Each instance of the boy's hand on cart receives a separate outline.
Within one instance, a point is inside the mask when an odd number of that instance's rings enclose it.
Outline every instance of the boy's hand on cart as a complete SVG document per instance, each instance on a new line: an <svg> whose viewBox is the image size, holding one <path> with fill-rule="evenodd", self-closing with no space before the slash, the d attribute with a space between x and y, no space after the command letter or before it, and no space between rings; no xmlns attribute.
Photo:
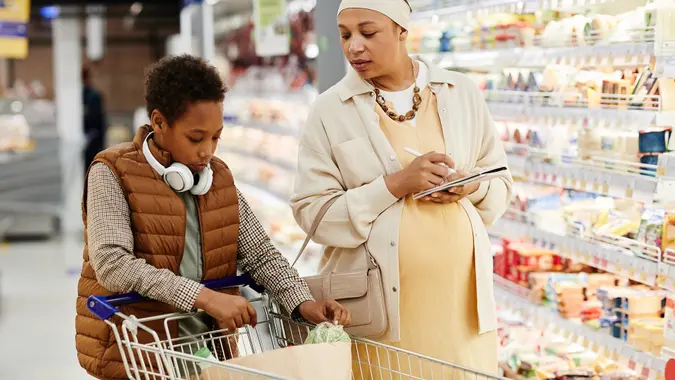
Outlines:
<svg viewBox="0 0 675 380"><path fill-rule="evenodd" d="M318 323L327 322L335 323L344 326L351 324L351 316L349 310L334 300L323 300L321 301L307 301L301 304L298 311L303 318L311 323L318 324Z"/></svg>
<svg viewBox="0 0 675 380"><path fill-rule="evenodd" d="M205 311L218 321L218 326L233 331L248 324L254 327L257 323L257 313L255 309L244 297L224 294L205 288L200 291L200 293L194 306Z"/></svg>

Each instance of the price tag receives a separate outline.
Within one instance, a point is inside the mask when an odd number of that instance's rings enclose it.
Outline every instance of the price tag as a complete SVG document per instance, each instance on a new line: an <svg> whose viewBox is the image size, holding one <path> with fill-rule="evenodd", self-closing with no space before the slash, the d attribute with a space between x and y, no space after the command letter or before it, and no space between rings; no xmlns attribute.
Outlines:
<svg viewBox="0 0 675 380"><path fill-rule="evenodd" d="M600 268L606 271L610 271L609 268L609 259L608 261L609 254L608 250L603 247L599 247L598 252L599 252L600 262Z"/></svg>
<svg viewBox="0 0 675 380"><path fill-rule="evenodd" d="M531 180L532 163L531 159L528 159L525 163L523 169L523 173L526 179Z"/></svg>
<svg viewBox="0 0 675 380"><path fill-rule="evenodd" d="M599 173L594 170L590 169L586 169L585 172L586 173L585 177L588 183L588 187L587 189L591 192L595 193L599 193L600 189Z"/></svg>
<svg viewBox="0 0 675 380"><path fill-rule="evenodd" d="M630 359L628 363L628 368L634 371L636 370L637 364L636 362L631 359Z"/></svg>
<svg viewBox="0 0 675 380"><path fill-rule="evenodd" d="M589 349L590 349L590 342L587 338L582 336L581 338L580 336L580 343L584 348Z"/></svg>
<svg viewBox="0 0 675 380"><path fill-rule="evenodd" d="M633 263L632 264L633 258L633 257L634 256L623 253L621 257L622 257L622 273L621 271L622 276L626 278L630 278L631 276L631 270Z"/></svg>
<svg viewBox="0 0 675 380"><path fill-rule="evenodd" d="M648 277L647 273L643 270L640 270L638 273L638 279L637 281L644 284L648 284L648 280L647 282Z"/></svg>
<svg viewBox="0 0 675 380"><path fill-rule="evenodd" d="M642 367L642 373L641 371L642 377L643 379L647 379L649 378L649 374L651 371L651 370L648 366L644 365L646 366Z"/></svg>
<svg viewBox="0 0 675 380"><path fill-rule="evenodd" d="M601 262L600 258L597 254L593 254L591 258L591 266L593 266L595 268L602 269L601 266ZM591 251L594 253L596 252Z"/></svg>
<svg viewBox="0 0 675 380"><path fill-rule="evenodd" d="M611 352L610 359L614 361L618 361L620 356L617 350L612 350Z"/></svg>
<svg viewBox="0 0 675 380"><path fill-rule="evenodd" d="M600 348L599 344L595 343L594 342L591 346L591 350L596 353L600 353Z"/></svg>
<svg viewBox="0 0 675 380"><path fill-rule="evenodd" d="M538 163L533 163L532 168L534 181L536 182L540 181L540 180L542 176L541 169L541 165Z"/></svg>
<svg viewBox="0 0 675 380"><path fill-rule="evenodd" d="M628 265L628 278L632 279L630 280L638 281L637 278L637 273L634 260Z"/></svg>
<svg viewBox="0 0 675 380"><path fill-rule="evenodd" d="M611 184L611 178L610 176L606 174L602 174L599 179L600 183L600 194L605 195L609 195L610 188Z"/></svg>

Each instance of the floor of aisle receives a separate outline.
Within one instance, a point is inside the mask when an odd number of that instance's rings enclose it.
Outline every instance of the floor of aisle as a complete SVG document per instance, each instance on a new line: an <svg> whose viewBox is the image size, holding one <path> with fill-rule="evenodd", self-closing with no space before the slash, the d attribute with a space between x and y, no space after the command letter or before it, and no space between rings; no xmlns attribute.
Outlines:
<svg viewBox="0 0 675 380"><path fill-rule="evenodd" d="M11 243L0 250L0 364L0 379L7 380L64 379L72 380L91 379L80 367L76 358L74 337L75 333L74 325L76 290L79 268L76 263L68 263L68 257L73 257L78 251L81 258L83 244L82 239L70 238L43 242Z"/></svg>

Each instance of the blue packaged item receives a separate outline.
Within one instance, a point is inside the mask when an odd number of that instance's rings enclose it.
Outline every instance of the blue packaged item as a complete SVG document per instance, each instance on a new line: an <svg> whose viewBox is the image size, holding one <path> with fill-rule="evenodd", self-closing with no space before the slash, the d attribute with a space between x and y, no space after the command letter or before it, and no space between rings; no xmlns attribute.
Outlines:
<svg viewBox="0 0 675 380"><path fill-rule="evenodd" d="M611 335L615 338L623 340L627 340L628 336L628 332L627 328L623 327L623 326L620 321L617 321L612 324L612 331Z"/></svg>
<svg viewBox="0 0 675 380"><path fill-rule="evenodd" d="M667 146L672 130L671 128L665 128L665 129L650 131L640 131L639 136L639 153L662 153L667 151Z"/></svg>
<svg viewBox="0 0 675 380"><path fill-rule="evenodd" d="M649 165L658 165L658 159L659 155L657 154L646 154L648 155L643 155L640 157L640 161L642 164ZM652 177L656 175L656 168L650 168L644 167L640 169L644 172L641 173L646 176L650 176Z"/></svg>

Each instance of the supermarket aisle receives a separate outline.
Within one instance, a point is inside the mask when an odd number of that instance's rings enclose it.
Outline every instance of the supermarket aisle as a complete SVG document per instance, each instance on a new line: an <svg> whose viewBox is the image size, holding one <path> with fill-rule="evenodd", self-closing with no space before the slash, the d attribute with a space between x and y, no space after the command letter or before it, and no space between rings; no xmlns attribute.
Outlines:
<svg viewBox="0 0 675 380"><path fill-rule="evenodd" d="M69 275L64 252L82 251L82 239L71 238L38 243L13 243L0 252L0 340L0 363L0 379L24 380L43 379L91 379L80 367L76 358L74 339L75 331L74 326L76 287L79 267Z"/></svg>

